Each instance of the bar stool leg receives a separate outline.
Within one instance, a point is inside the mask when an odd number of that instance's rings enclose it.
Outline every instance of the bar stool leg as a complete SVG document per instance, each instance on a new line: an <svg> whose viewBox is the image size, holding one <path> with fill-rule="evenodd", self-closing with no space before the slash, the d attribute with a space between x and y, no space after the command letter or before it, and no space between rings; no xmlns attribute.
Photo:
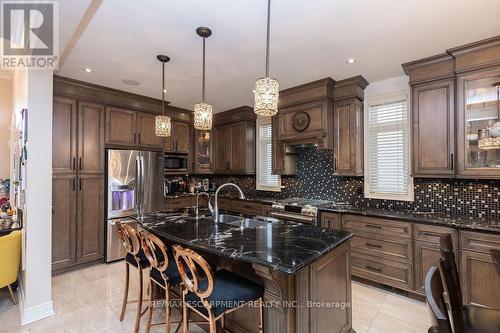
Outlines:
<svg viewBox="0 0 500 333"><path fill-rule="evenodd" d="M225 314L223 314L221 318L221 322L222 332L225 333Z"/></svg>
<svg viewBox="0 0 500 333"><path fill-rule="evenodd" d="M185 300L185 296L183 293L183 333L189 333L189 311L186 304Z"/></svg>
<svg viewBox="0 0 500 333"><path fill-rule="evenodd" d="M217 333L216 326L216 321L211 314L210 312L209 317L209 330L210 328L209 332L212 333Z"/></svg>
<svg viewBox="0 0 500 333"><path fill-rule="evenodd" d="M129 285L130 275L129 269L129 265L126 260L125 263L126 272L125 281L125 288L122 306L120 317L120 321L123 321L125 313L128 300Z"/></svg>
<svg viewBox="0 0 500 333"><path fill-rule="evenodd" d="M153 304L152 306L153 300L153 295L155 291L155 288L154 284L150 278L149 280L148 286L149 292L149 299L148 312L147 327L146 332L149 333L150 331L152 320Z"/></svg>
<svg viewBox="0 0 500 333"><path fill-rule="evenodd" d="M264 318L263 309L263 302L262 297L259 302L260 304L259 310L260 318L259 333L263 333L264 329L263 328L263 316Z"/></svg>
<svg viewBox="0 0 500 333"><path fill-rule="evenodd" d="M139 291L137 307L137 312L135 326L134 333L139 333L141 316L142 312L142 308L143 288L143 274L142 269L138 268L139 276Z"/></svg>
<svg viewBox="0 0 500 333"><path fill-rule="evenodd" d="M166 284L167 287L165 291L165 303L166 327L166 333L170 333L171 325L171 318L170 299L169 286L170 285Z"/></svg>

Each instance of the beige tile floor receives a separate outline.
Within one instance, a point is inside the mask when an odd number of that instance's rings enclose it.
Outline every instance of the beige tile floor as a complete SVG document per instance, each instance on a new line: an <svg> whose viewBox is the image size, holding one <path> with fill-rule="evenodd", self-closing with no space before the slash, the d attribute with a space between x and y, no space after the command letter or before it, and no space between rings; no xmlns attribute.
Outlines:
<svg viewBox="0 0 500 333"><path fill-rule="evenodd" d="M118 320L123 295L124 275L123 262L111 264L101 264L56 276L52 279L52 288L54 305L56 313L54 316L20 328L19 308L11 303L5 290L0 291L0 332L16 333L20 332L43 333L76 332L81 333L114 332L133 332L135 312L136 308L133 303L129 306L123 323ZM425 333L430 325L428 310L424 303L370 286L357 282L353 282L353 326L357 333L369 333L388 332L411 333L415 332ZM200 333L201 329L195 325L191 325L191 332ZM161 311L156 312L154 318L161 321L163 315ZM157 327L151 332L164 332L163 327ZM134 298L136 290L132 290L131 294ZM131 284L136 285L132 279Z"/></svg>

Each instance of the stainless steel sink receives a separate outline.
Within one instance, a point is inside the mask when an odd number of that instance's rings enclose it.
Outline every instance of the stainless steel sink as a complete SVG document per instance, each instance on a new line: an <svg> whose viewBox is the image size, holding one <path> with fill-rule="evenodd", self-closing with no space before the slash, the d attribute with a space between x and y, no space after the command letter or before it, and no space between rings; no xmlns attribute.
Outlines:
<svg viewBox="0 0 500 333"><path fill-rule="evenodd" d="M230 224L236 222L243 221L244 219L243 217L239 216L232 215L228 214L220 214L219 217L219 222L221 223Z"/></svg>
<svg viewBox="0 0 500 333"><path fill-rule="evenodd" d="M270 223L267 221L260 220L253 218L246 218L238 216L227 214L220 214L219 217L219 223L222 223L231 225L243 228L257 228L262 226L266 226Z"/></svg>

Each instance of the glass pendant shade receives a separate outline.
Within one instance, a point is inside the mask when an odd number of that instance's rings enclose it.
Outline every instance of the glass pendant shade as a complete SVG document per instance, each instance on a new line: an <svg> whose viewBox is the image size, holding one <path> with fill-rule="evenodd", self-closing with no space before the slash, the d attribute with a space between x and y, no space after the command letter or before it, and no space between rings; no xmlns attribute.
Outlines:
<svg viewBox="0 0 500 333"><path fill-rule="evenodd" d="M278 112L279 86L278 80L268 77L264 77L256 80L254 93L255 97L254 104L254 110L255 114L268 117L276 115Z"/></svg>
<svg viewBox="0 0 500 333"><path fill-rule="evenodd" d="M167 116L161 115L159 115L155 117L155 135L159 137L170 137L171 135L171 118Z"/></svg>
<svg viewBox="0 0 500 333"><path fill-rule="evenodd" d="M197 130L211 130L212 126L212 117L213 113L212 109L212 105L207 103L201 102L194 105L194 128Z"/></svg>

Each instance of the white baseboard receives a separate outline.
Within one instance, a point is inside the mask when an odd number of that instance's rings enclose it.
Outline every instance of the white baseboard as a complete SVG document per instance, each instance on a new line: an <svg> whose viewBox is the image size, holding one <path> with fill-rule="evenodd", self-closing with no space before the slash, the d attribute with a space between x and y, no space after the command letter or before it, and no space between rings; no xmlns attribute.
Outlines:
<svg viewBox="0 0 500 333"><path fill-rule="evenodd" d="M27 325L39 320L46 318L55 314L53 304L53 302L51 301L34 306L26 308L24 302L24 294L22 285L20 282L18 290L19 290L17 299L18 299L21 321L21 326Z"/></svg>

